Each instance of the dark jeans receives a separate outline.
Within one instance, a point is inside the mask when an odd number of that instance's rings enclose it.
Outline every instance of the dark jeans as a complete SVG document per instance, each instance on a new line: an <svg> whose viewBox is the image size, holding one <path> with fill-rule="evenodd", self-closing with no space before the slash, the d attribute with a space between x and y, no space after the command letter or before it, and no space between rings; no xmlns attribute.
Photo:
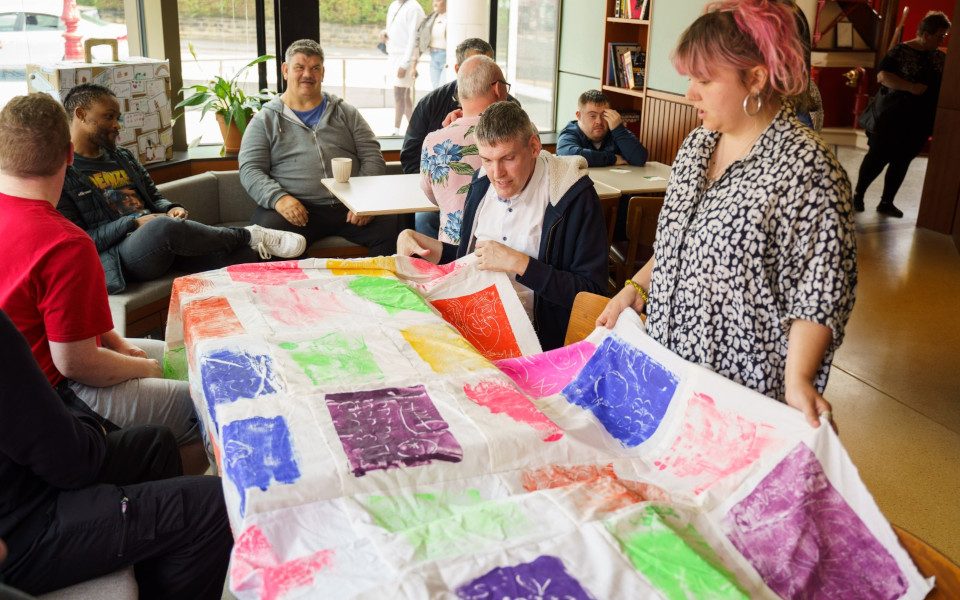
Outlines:
<svg viewBox="0 0 960 600"><path fill-rule="evenodd" d="M101 483L77 490L62 490L47 515L48 525L26 555L18 558L4 574L6 584L33 594L41 594L111 573L133 565L141 598L220 599L233 543L223 499L220 479L213 477L178 477L180 465L176 444L168 429L156 427L137 427L108 435L108 456L100 475ZM145 478L163 477L168 479L141 483Z"/></svg>
<svg viewBox="0 0 960 600"><path fill-rule="evenodd" d="M132 232L118 247L124 275L136 281L148 281L160 277L175 265L178 269L190 272L196 272L219 268L228 265L259 260L257 254L249 247L250 233L242 228L215 227L192 221L163 216L154 219Z"/></svg>
<svg viewBox="0 0 960 600"><path fill-rule="evenodd" d="M440 212L419 212L415 214L415 230L434 239L438 239L439 233Z"/></svg>
<svg viewBox="0 0 960 600"><path fill-rule="evenodd" d="M361 227L347 223L346 218L348 210L343 204L337 204L318 206L304 205L309 214L307 225L303 227L294 226L275 210L257 207L251 219L252 223L265 227L298 233L306 238L308 247L321 238L333 236L340 236L354 243L362 245L368 248L370 256L389 256L395 254L397 237L399 233L396 215L375 216L367 225Z"/></svg>
<svg viewBox="0 0 960 600"><path fill-rule="evenodd" d="M862 198L871 184L887 166L881 198L881 204L892 204L897 193L904 180L910 164L923 148L926 138L920 140L913 139L894 144L870 139L869 149L860 166L855 192L856 197Z"/></svg>

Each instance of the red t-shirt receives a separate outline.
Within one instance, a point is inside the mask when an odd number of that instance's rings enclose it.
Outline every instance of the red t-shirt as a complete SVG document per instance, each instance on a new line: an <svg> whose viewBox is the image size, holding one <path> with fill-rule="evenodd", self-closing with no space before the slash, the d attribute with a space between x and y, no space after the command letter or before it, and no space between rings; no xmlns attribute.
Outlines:
<svg viewBox="0 0 960 600"><path fill-rule="evenodd" d="M0 306L27 340L38 363L53 386L65 379L53 363L48 341L64 343L96 338L99 346L99 336L112 330L113 326L106 290L105 275L92 239L82 230L65 218L47 201L18 198L0 193L0 236L5 248L0 264Z"/></svg>

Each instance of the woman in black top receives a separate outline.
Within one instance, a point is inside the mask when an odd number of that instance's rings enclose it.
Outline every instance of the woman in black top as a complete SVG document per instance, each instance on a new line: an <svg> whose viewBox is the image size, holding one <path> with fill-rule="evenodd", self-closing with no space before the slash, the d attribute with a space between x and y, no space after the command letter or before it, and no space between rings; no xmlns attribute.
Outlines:
<svg viewBox="0 0 960 600"><path fill-rule="evenodd" d="M876 99L878 112L874 131L868 131L869 151L861 163L854 199L855 211L864 211L864 193L884 167L888 165L878 212L899 218L904 215L892 202L905 176L910 163L923 147L932 132L946 55L937 48L945 39L951 24L943 12L931 11L920 22L917 37L894 48L881 60L877 79L881 86Z"/></svg>

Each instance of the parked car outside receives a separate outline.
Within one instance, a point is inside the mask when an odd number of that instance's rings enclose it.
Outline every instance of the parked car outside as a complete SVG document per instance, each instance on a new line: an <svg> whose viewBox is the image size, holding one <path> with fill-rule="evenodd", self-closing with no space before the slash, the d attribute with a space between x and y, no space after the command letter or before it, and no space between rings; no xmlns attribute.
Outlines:
<svg viewBox="0 0 960 600"><path fill-rule="evenodd" d="M64 60L66 26L62 20L63 2L56 0L0 0L0 71L19 72L21 79L26 64L52 64ZM106 38L118 40L118 50L121 58L128 56L127 29L124 24L108 23L102 20L96 8L78 5L79 18L77 32L81 37L81 45L87 38ZM95 61L107 61L112 59L112 53L108 47L96 47L93 52Z"/></svg>

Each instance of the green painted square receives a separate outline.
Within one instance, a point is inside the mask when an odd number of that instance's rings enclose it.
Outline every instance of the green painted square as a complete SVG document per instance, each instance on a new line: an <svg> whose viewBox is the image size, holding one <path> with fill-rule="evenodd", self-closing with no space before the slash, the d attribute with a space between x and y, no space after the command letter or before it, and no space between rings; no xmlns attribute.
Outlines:
<svg viewBox="0 0 960 600"><path fill-rule="evenodd" d="M320 338L297 343L287 342L281 343L280 347L289 352L291 357L311 380L316 385L340 380L344 378L382 380L383 374L363 338L339 332L333 332Z"/></svg>
<svg viewBox="0 0 960 600"><path fill-rule="evenodd" d="M347 285L354 293L383 307L388 313L392 315L404 310L408 310L431 313L430 308L422 297L401 281L392 278L380 277L358 276Z"/></svg>
<svg viewBox="0 0 960 600"><path fill-rule="evenodd" d="M188 365L186 351L187 350L183 347L165 351L163 366L163 377L166 379L186 381L189 379L188 372Z"/></svg>

